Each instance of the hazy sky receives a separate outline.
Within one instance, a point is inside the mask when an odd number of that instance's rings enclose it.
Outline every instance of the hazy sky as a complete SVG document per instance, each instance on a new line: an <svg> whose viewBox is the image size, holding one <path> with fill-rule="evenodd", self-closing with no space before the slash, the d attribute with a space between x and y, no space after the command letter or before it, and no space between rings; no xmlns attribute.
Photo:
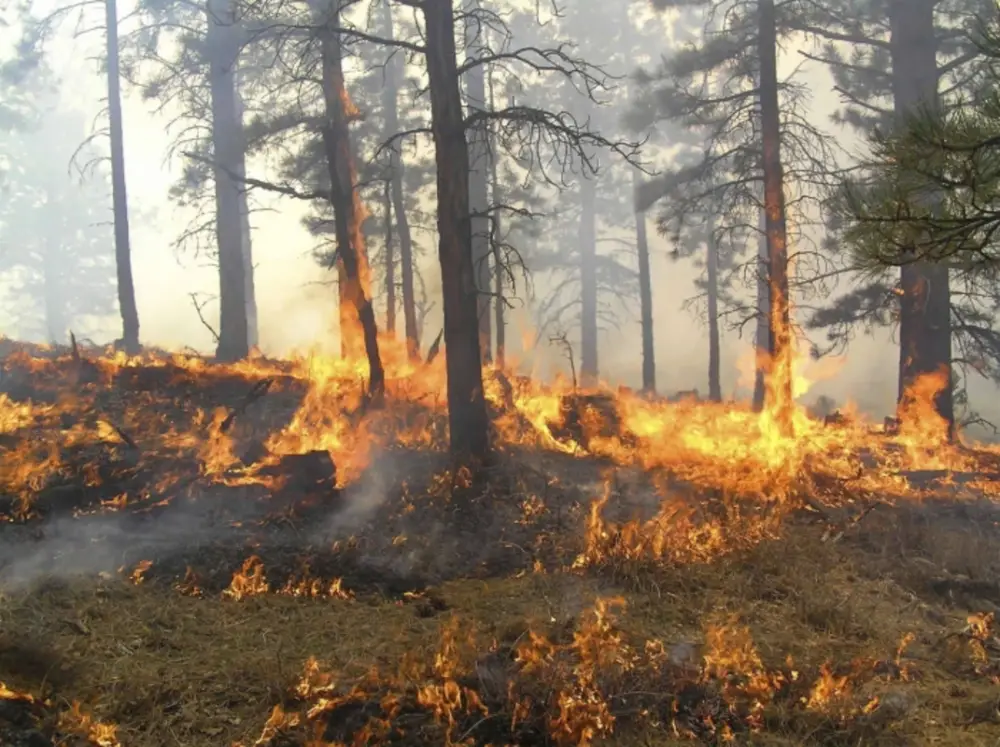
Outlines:
<svg viewBox="0 0 1000 747"><path fill-rule="evenodd" d="M210 351L213 341L196 316L189 293L217 293L217 272L195 256L178 256L171 247L178 233L186 227L190 217L170 204L165 196L181 164L165 162L168 139L163 118L152 115L150 105L129 94L124 103L126 167L130 202L138 213L132 224L133 260L143 342L174 348L187 346ZM331 342L335 289L317 283L325 279L310 254L314 242L299 222L304 210L301 204L287 198L257 195L270 210L253 215L253 241L262 348L273 355ZM680 306L694 291L692 283L698 272L687 263L668 259L668 245L654 233L651 222L658 386L661 391L696 388L707 391L707 331L704 324ZM852 399L865 409L881 413L891 410L895 397L898 351L886 334L877 339L859 338L833 378L815 384L811 396L824 393L840 401ZM67 102L92 115L100 109L104 91L94 63L81 64L81 57L91 54L101 38L93 35L80 39L64 38L55 45L52 66L63 81ZM601 344L601 375L617 383L636 385L640 382L640 337L637 317ZM746 341L725 330L723 340L723 390L728 393L739 383L738 362L750 352ZM838 102L826 72L814 65L809 71L816 122L826 121ZM993 385L978 382L972 390L977 408L1000 418L1000 407L990 405L996 397ZM438 272L429 261L425 273L429 291L440 286ZM432 260L437 255L428 235L414 237L427 249L426 254ZM787 50L782 61L785 69L801 61L795 50ZM248 171L263 176L260 164L250 163ZM124 17L131 8L123 2L119 13ZM117 336L118 329L111 327L106 338ZM429 340L435 332L424 331Z"/></svg>

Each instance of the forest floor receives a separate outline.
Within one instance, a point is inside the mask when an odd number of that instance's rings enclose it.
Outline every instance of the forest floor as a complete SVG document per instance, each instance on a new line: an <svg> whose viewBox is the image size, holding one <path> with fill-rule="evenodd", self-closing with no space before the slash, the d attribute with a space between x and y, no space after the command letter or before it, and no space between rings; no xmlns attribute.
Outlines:
<svg viewBox="0 0 1000 747"><path fill-rule="evenodd" d="M256 383L250 374L166 366L128 369L34 358L6 371L0 419L0 479L7 521L0 526L0 746L97 745L153 746L371 744L663 745L731 742L759 745L1000 745L1000 507L987 500L917 498L833 512L817 506L773 509L703 491L682 491L698 508L689 519L661 511L662 491L649 473L593 458L520 447L505 448L499 463L476 481L450 470L441 451L419 445L375 449L343 489L331 489L322 459L280 460L267 484L209 468L221 430L212 408L236 414L242 448L260 448L257 436L291 423L306 389L272 365L267 404L247 405ZM684 526L683 547L663 523Z"/></svg>

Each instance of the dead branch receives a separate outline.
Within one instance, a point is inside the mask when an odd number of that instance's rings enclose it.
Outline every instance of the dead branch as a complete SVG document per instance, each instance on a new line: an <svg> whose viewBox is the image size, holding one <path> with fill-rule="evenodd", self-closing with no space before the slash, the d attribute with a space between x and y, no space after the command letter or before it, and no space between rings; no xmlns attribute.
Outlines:
<svg viewBox="0 0 1000 747"><path fill-rule="evenodd" d="M216 343L218 343L220 338L218 332L208 323L203 314L203 309L207 302L199 302L197 294L192 292L189 295L198 317L203 326L209 331Z"/></svg>
<svg viewBox="0 0 1000 747"><path fill-rule="evenodd" d="M439 353L440 347L443 337L444 330L443 327L436 337L429 349L425 361L425 365L430 365Z"/></svg>
<svg viewBox="0 0 1000 747"><path fill-rule="evenodd" d="M232 410L222 423L220 427L220 432L225 433L230 429L237 416L241 416L255 402L259 400L266 395L274 382L274 378L268 378L258 381L244 397L238 406Z"/></svg>
<svg viewBox="0 0 1000 747"><path fill-rule="evenodd" d="M578 387L578 382L572 344L568 340L565 332L562 332L549 338L551 343L559 345L562 349L570 365L574 392Z"/></svg>
<svg viewBox="0 0 1000 747"><path fill-rule="evenodd" d="M192 152L184 151L183 156L221 171L229 178L246 185L297 199L311 201L318 200L331 201L331 195L329 191L315 191L303 192L288 184L277 184L239 174L211 159L206 158Z"/></svg>

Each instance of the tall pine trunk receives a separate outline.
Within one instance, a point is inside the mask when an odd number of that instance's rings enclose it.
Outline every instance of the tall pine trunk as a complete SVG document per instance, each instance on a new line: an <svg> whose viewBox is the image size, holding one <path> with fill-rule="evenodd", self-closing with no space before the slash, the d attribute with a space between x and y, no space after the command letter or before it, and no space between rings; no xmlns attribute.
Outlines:
<svg viewBox="0 0 1000 747"><path fill-rule="evenodd" d="M947 265L938 263L914 262L901 267L900 328L899 403L903 404L913 383L922 375L946 372L947 382L934 401L935 410L947 422L949 439L954 436L954 406L951 382L951 359L950 280ZM928 111L936 114L939 106L938 89L937 41L934 20L935 0L892 0L889 5L894 113L897 126L905 126L908 118Z"/></svg>
<svg viewBox="0 0 1000 747"><path fill-rule="evenodd" d="M386 330L391 339L396 337L396 263L393 230L393 222L391 184L391 180L386 180L383 199L385 258L386 310Z"/></svg>
<svg viewBox="0 0 1000 747"><path fill-rule="evenodd" d="M753 398L753 407L756 412L762 412L765 403L767 360L770 354L770 325L769 312L770 304L768 254L768 241L766 231L766 214L761 208L758 221L759 227L756 270L756 298L757 320L755 338L754 387Z"/></svg>
<svg viewBox="0 0 1000 747"><path fill-rule="evenodd" d="M123 136L123 118L121 98L117 8L116 0L105 0L106 27L107 83L111 160L117 292L123 332L121 342L123 348L129 355L135 355L140 351L139 334L139 323L131 260L129 216L125 171Z"/></svg>
<svg viewBox="0 0 1000 747"><path fill-rule="evenodd" d="M589 178L585 176L580 179L580 192L581 210L579 230L579 267L581 282L581 377L584 385L595 385L598 380L598 307L596 265L596 177Z"/></svg>
<svg viewBox="0 0 1000 747"><path fill-rule="evenodd" d="M484 119L471 128L468 135L470 169L470 205L472 228L472 249L477 287L479 292L478 313L481 352L484 362L491 360L490 277L490 225L488 189L489 159L488 124ZM467 105L470 116L486 111L485 69L483 65L474 65L464 74ZM465 23L465 47L467 63L481 56L482 42L480 37L486 30L469 17ZM470 13L479 7L479 0L469 0L466 7Z"/></svg>
<svg viewBox="0 0 1000 747"><path fill-rule="evenodd" d="M417 319L414 277L413 246L404 193L403 178L404 168L401 155L401 145L398 139L393 141L390 151L391 189L392 208L396 222L396 230L399 241L399 262L405 335L410 358L417 359L420 355L420 336ZM385 66L385 85L383 89L383 106L385 121L385 134L388 139L399 132L398 98L404 67L403 53L399 50L392 50ZM391 6L388 0L382 3L383 32L387 39L392 39L394 33Z"/></svg>
<svg viewBox="0 0 1000 747"><path fill-rule="evenodd" d="M780 147L780 115L778 91L776 21L774 0L759 0L759 33L758 38L760 66L759 89L761 112L764 190L764 201L768 247L768 263L770 335L770 363L767 392L770 399L769 405L779 428L789 436L793 425L793 340L791 327L787 237L783 175Z"/></svg>
<svg viewBox="0 0 1000 747"><path fill-rule="evenodd" d="M478 294L476 289L469 204L469 153L466 138L456 52L454 16L451 0L424 0L421 4L425 16L427 61L437 176L437 216L442 287L451 453L457 458L487 459L489 452L489 423L483 389L478 313Z"/></svg>
<svg viewBox="0 0 1000 747"><path fill-rule="evenodd" d="M721 380L721 358L718 302L719 290L718 272L719 268L719 255L717 238L715 234L715 225L714 216L710 213L706 222L706 257L707 279L707 310L709 337L709 361L708 366L709 400L717 402L722 401Z"/></svg>
<svg viewBox="0 0 1000 747"><path fill-rule="evenodd" d="M501 210L502 196L498 173L498 154L496 140L493 136L493 130L489 129L491 139L489 153L490 177L490 197L493 203L491 232L494 275L494 320L496 352L495 361L501 369L505 366L505 348L506 344L505 327L504 273L502 252L503 228ZM488 74L490 111L495 111L495 91L491 65Z"/></svg>
<svg viewBox="0 0 1000 747"><path fill-rule="evenodd" d="M642 388L645 393L656 393L656 383L652 290L649 249L645 211L636 209L634 213L636 228L636 241L640 302L640 314L642 349ZM636 169L633 173L633 184L637 193L641 184L639 173Z"/></svg>
<svg viewBox="0 0 1000 747"><path fill-rule="evenodd" d="M220 361L234 361L247 357L249 351L248 340L245 263L243 245L240 194L244 187L236 178L242 152L242 126L237 116L238 106L236 99L235 68L239 50L239 41L230 0L208 0L206 47L210 62L210 84L217 237L220 281L220 308L219 337L216 355Z"/></svg>
<svg viewBox="0 0 1000 747"><path fill-rule="evenodd" d="M239 205L240 211L241 245L244 268L247 323L248 333L248 344L251 348L259 346L259 327L255 285L252 245L252 231L247 191L245 186L246 170L246 140L243 128L244 116L244 103L239 84L238 59L234 75L235 98L237 110L236 118L240 125L241 143L239 162L236 166L235 172L241 185Z"/></svg>
<svg viewBox="0 0 1000 747"><path fill-rule="evenodd" d="M331 0L326 8L317 8L324 16L320 30L323 92L326 120L322 135L331 186L332 203L335 215L335 231L340 265L343 270L342 286L345 300L357 318L351 320L352 326L360 326L369 370L368 394L373 401L380 401L384 393L385 377L378 344L378 331L368 285L366 256L361 224L365 213L356 187L356 176L349 130L350 117L355 114L347 93L343 68L343 52L340 37L340 0Z"/></svg>

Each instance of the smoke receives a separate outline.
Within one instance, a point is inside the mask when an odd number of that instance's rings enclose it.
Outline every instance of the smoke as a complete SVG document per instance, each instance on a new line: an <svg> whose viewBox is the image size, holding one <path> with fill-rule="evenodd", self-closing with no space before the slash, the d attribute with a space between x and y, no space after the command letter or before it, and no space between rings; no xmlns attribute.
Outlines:
<svg viewBox="0 0 1000 747"><path fill-rule="evenodd" d="M7 524L4 528L0 554L0 583L7 591L28 587L45 578L64 579L116 572L121 567L132 567L141 560L195 550L223 538L228 530L214 523L207 503L190 501L171 505L156 513L134 514L119 512L74 516L60 515L41 522L24 525Z"/></svg>

